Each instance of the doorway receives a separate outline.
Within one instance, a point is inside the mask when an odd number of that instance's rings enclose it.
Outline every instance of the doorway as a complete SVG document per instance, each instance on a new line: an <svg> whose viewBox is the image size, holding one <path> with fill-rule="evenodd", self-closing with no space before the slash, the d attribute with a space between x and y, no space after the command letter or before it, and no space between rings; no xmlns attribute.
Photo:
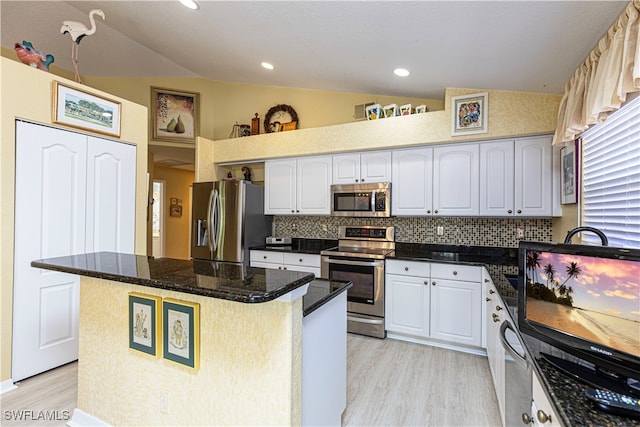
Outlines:
<svg viewBox="0 0 640 427"><path fill-rule="evenodd" d="M165 247L165 211L164 207L166 198L165 196L166 180L153 180L152 199L153 197L152 218L152 256L157 257L164 257Z"/></svg>

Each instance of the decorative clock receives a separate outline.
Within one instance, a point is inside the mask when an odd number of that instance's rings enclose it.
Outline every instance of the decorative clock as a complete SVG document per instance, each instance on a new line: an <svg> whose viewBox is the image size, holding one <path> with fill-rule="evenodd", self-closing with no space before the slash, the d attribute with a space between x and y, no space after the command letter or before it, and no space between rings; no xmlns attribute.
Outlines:
<svg viewBox="0 0 640 427"><path fill-rule="evenodd" d="M280 125L291 122L295 122L294 130L297 126L298 118L297 112L290 106L285 104L279 104L269 109L264 118L264 128L267 133L276 132L280 130Z"/></svg>

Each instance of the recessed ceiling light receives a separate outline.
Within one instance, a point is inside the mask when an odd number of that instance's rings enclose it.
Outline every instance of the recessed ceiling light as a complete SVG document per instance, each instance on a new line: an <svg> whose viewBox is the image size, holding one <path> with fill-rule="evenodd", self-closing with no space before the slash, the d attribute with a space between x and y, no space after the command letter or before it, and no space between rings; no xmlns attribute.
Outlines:
<svg viewBox="0 0 640 427"><path fill-rule="evenodd" d="M406 69L402 68L397 68L394 70L394 74L398 76L403 77L409 76L410 72Z"/></svg>
<svg viewBox="0 0 640 427"><path fill-rule="evenodd" d="M269 70L273 70L275 67L271 64L267 62L262 62L261 65L264 68Z"/></svg>
<svg viewBox="0 0 640 427"><path fill-rule="evenodd" d="M181 4L190 9L195 10L199 9L199 5L197 4L195 0L179 0Z"/></svg>

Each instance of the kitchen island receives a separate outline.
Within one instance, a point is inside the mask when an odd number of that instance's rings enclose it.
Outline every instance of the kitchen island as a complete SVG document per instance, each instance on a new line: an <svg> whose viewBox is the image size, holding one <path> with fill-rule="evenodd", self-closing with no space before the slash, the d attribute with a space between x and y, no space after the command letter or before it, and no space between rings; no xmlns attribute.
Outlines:
<svg viewBox="0 0 640 427"><path fill-rule="evenodd" d="M240 264L158 258L136 255L104 252L33 261L33 267L81 275L80 298L78 384L78 403L72 419L74 425L94 425L102 422L114 425L294 425L318 423L313 413L324 414L338 421L346 403L346 378L324 386L323 391L338 396L329 408L305 390L319 388L312 382L323 380L307 373L315 371L311 365L321 359L334 367L346 366L346 290L351 283L314 279L314 274L246 267ZM158 306L168 302L198 307L199 318L191 338L200 343L188 357L200 359L193 367L181 363L166 350L169 333L159 320L157 344L153 353L137 349L131 338L135 324L130 318L130 298L140 296L158 300ZM323 344L311 352L322 351L329 358L334 352L341 360L310 357L306 344L314 333ZM323 366L314 366L322 372Z"/></svg>

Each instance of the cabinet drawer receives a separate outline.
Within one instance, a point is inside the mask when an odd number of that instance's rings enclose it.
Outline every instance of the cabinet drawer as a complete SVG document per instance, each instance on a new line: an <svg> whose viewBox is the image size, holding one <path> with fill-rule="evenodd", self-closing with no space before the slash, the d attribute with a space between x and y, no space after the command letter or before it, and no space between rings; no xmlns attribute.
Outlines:
<svg viewBox="0 0 640 427"><path fill-rule="evenodd" d="M268 251L252 250L250 253L250 260L253 262L274 263L283 264L283 253L277 252Z"/></svg>
<svg viewBox="0 0 640 427"><path fill-rule="evenodd" d="M307 254L297 253L284 253L284 264L291 265L297 265L320 268L321 264L321 259L320 255Z"/></svg>
<svg viewBox="0 0 640 427"><path fill-rule="evenodd" d="M451 264L431 264L431 277L436 278L461 281L481 282L482 278L482 267Z"/></svg>
<svg viewBox="0 0 640 427"><path fill-rule="evenodd" d="M385 266L385 273L390 274L421 277L430 277L430 263L426 262L393 260L387 260Z"/></svg>

